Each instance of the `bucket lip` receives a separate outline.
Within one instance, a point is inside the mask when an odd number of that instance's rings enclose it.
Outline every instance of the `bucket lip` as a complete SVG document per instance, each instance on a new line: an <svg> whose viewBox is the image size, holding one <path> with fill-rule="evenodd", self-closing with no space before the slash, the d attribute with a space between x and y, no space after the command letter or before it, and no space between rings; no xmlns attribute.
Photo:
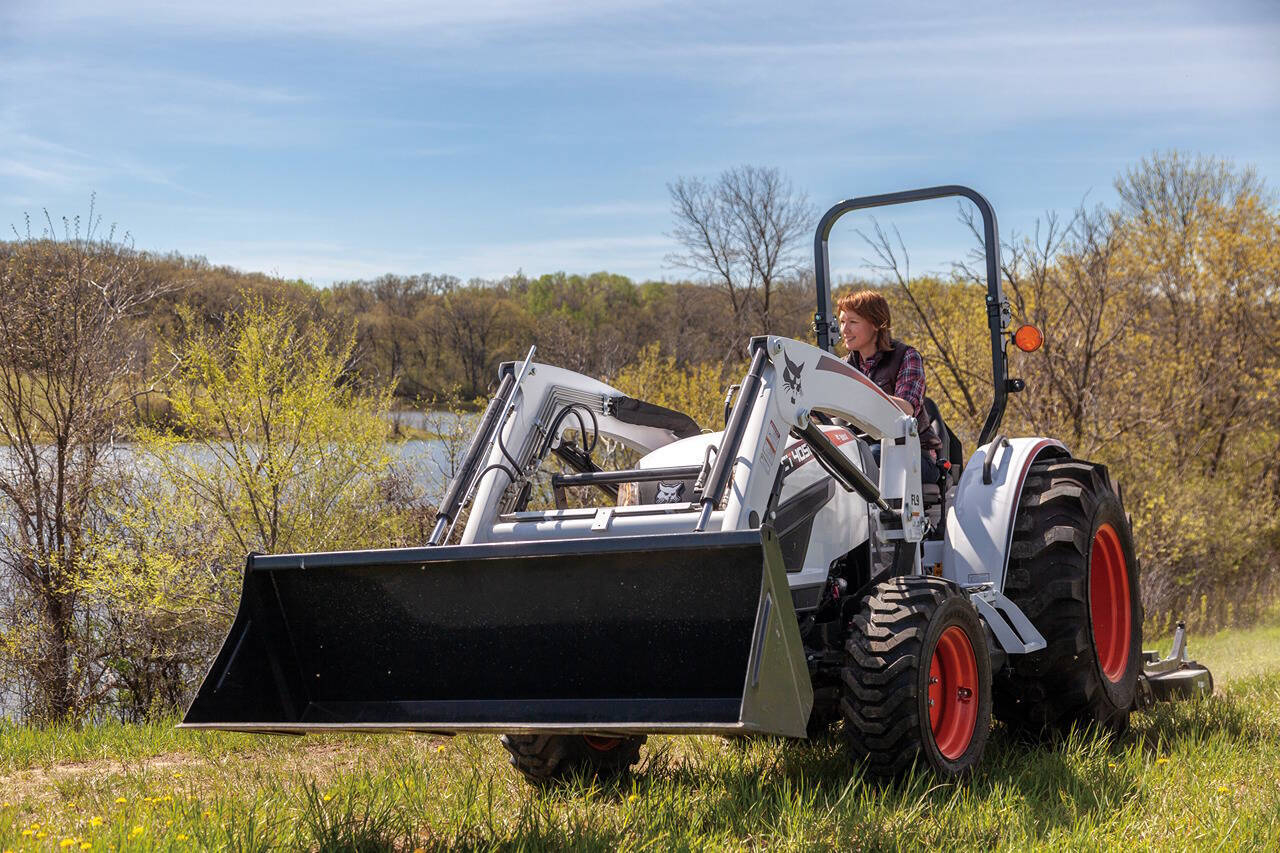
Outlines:
<svg viewBox="0 0 1280 853"><path fill-rule="evenodd" d="M436 722L406 723L308 723L248 722L216 723L188 722L184 720L174 727L189 730L215 730L262 734L302 735L344 732L385 733L396 732L413 732L448 735L465 733L576 734L638 735L645 734L773 734L768 728L747 721L703 722L686 722L676 721L603 723L599 722L547 723L512 722L458 723Z"/></svg>
<svg viewBox="0 0 1280 853"><path fill-rule="evenodd" d="M382 566L424 565L449 561L549 557L596 553L620 553L646 551L677 550L758 545L764 539L773 535L771 528L764 526L757 529L728 531L650 534L629 536L603 536L587 538L528 540L479 544L265 555L256 554L249 557L247 569L253 571L299 570L322 568L344 568Z"/></svg>

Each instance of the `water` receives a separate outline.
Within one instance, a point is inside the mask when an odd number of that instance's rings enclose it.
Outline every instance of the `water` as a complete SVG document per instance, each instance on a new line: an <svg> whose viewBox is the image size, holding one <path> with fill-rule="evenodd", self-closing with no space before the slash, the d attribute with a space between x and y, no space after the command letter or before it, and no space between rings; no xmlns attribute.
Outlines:
<svg viewBox="0 0 1280 853"><path fill-rule="evenodd" d="M412 481L416 491L434 504L442 498L452 469L450 442L433 438L388 442L386 449ZM446 431L454 427L467 427L479 415L454 415L450 413L422 412L397 412L392 416L402 425L426 432ZM119 444L113 450L115 462L126 467L144 464L134 445ZM212 461L212 452L198 444L179 445L180 450L201 461ZM0 719L14 718L16 710L5 690L0 690ZM5 507L0 506L0 536L12 529L13 522ZM7 467L11 452L8 447L0 446L0 469ZM0 573L0 596L7 596L9 579ZM463 433L461 447L456 441L452 452L461 454L470 435Z"/></svg>

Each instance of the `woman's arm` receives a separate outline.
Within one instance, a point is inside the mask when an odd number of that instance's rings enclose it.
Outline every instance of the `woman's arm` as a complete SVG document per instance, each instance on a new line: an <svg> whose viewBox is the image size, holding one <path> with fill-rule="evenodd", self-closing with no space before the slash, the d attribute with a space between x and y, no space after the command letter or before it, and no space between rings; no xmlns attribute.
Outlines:
<svg viewBox="0 0 1280 853"><path fill-rule="evenodd" d="M925 394L925 379L922 356L913 348L906 352L895 381L895 394L891 398L905 414L916 415L921 411Z"/></svg>

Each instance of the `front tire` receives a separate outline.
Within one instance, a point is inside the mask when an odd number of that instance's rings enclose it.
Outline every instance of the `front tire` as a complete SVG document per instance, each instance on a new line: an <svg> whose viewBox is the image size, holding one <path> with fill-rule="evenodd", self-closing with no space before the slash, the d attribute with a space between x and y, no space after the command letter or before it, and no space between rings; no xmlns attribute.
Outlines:
<svg viewBox="0 0 1280 853"><path fill-rule="evenodd" d="M1018 605L1045 638L1046 649L1027 655L1012 656L996 681L995 714L1016 733L1033 737L1060 736L1078 724L1118 732L1126 729L1137 692L1137 679L1141 666L1142 614L1138 570L1128 519L1105 466L1074 459L1050 459L1033 462L1023 488L1016 515L1005 594Z"/></svg>
<svg viewBox="0 0 1280 853"><path fill-rule="evenodd" d="M506 734L501 736L501 744L510 752L510 764L534 785L545 785L562 782L576 774L592 775L602 778L611 778L625 773L638 761L641 747L648 739L644 736L594 736L588 735Z"/></svg>
<svg viewBox="0 0 1280 853"><path fill-rule="evenodd" d="M938 577L904 576L885 581L873 588L851 626L842 676L844 692L841 704L851 751L862 760L869 775L880 778L898 778L918 763L947 778L965 777L983 756L991 721L991 664L985 629L969 599L952 584Z"/></svg>

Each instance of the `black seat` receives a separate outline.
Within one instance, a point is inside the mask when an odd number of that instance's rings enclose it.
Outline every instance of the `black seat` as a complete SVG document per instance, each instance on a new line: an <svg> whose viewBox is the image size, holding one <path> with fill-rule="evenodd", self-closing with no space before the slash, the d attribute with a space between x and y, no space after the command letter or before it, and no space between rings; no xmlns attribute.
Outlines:
<svg viewBox="0 0 1280 853"><path fill-rule="evenodd" d="M963 451L960 441L947 427L935 402L927 396L923 402L924 409L931 422L934 431L941 441L942 446L937 452L937 462L940 472L939 481L932 483L922 483L922 496L926 517L933 526L936 533L941 534L942 521L945 508L944 498L958 482L963 465Z"/></svg>

